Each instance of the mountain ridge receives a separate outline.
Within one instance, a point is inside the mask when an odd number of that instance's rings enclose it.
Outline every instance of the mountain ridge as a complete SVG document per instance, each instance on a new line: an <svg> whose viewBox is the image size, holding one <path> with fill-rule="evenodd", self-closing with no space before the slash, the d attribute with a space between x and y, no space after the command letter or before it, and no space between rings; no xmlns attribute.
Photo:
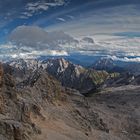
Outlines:
<svg viewBox="0 0 140 140"><path fill-rule="evenodd" d="M17 70L16 69L20 70L22 71L21 76L23 73L23 76L21 77L27 78L33 72L40 69L41 71L41 69L48 72L49 74L53 76L60 81L63 86L66 87L73 88L80 91L82 93L87 92L91 90L96 90L97 87L102 84L106 80L110 77L108 72L102 71L96 71L91 69L87 69L79 65L74 64L62 58L58 58L60 59L50 59L41 61L35 60L31 60L27 61L27 62L23 60L15 62L13 61L9 63L9 65L16 68L15 70L15 74L18 74ZM18 75L15 76L20 78L20 71L19 72L19 77ZM26 80L21 78L21 82L23 80Z"/></svg>

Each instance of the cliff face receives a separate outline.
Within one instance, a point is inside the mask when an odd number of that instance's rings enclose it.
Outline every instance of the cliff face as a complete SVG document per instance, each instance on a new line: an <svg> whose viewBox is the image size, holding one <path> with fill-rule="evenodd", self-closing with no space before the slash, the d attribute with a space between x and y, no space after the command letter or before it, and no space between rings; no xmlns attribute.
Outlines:
<svg viewBox="0 0 140 140"><path fill-rule="evenodd" d="M33 75L27 84L25 88L17 88L16 84L15 83L15 77L4 70L3 69L2 65L0 65L0 79L1 83L0 94L0 140L30 140L33 135L40 134L41 132L40 128L35 124L31 116L35 116L41 119L41 120L45 120L45 118L42 114L41 112L47 107L47 103L51 104L57 102L57 100L61 99L61 93L63 93L64 92L60 84L46 73L42 76L39 74L38 78ZM8 65L7 68L8 70Z"/></svg>
<svg viewBox="0 0 140 140"><path fill-rule="evenodd" d="M92 90L96 90L96 88L106 81L110 74L104 71L97 71L92 69L88 69L83 67L79 65L76 65L62 58L63 59L54 59L48 60L46 69L48 73L54 76L57 80L61 82L61 83L64 87L68 87L80 91L80 93L87 93Z"/></svg>
<svg viewBox="0 0 140 140"><path fill-rule="evenodd" d="M29 136L28 133L33 134L34 134L34 130L33 129L37 127L35 126L32 127L32 122L30 118L30 108L33 106L23 100L22 99L19 92L16 89L14 82L14 77L11 77L13 76L9 74L4 71L2 65L0 67L0 80L1 84L0 97L0 139L5 140L28 140Z"/></svg>

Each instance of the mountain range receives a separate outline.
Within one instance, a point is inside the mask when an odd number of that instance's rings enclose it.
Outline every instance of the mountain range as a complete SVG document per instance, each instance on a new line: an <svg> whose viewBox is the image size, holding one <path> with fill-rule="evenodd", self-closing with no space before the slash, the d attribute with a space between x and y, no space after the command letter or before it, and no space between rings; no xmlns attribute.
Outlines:
<svg viewBox="0 0 140 140"><path fill-rule="evenodd" d="M53 58L51 59L34 60L28 59L24 60L22 59L16 60L18 59L14 59L6 63L5 66L8 65L11 67L11 71L14 76L15 74L16 80L17 78L17 83L22 82L28 78L33 74L38 72L39 71L45 71L47 72L59 81L62 85L62 86L78 90L79 92L84 94L89 92L91 91L95 91L100 88L104 85L109 86L118 85L125 84L123 85L130 84L139 84L139 74L135 73L139 73L137 68L135 72L134 69L130 70L130 64L124 65L117 63L110 59L105 58L101 58L103 59L97 61L94 65L88 68L75 64L63 58ZM139 66L139 64L136 65Z"/></svg>
<svg viewBox="0 0 140 140"><path fill-rule="evenodd" d="M57 58L59 59L49 59L41 61L42 60L24 60L22 59L8 62L7 64L10 65L13 70L13 74L14 74L17 80L17 82L21 82L27 78L31 76L30 75L39 71L46 71L53 76L58 80L59 80L64 87L67 87L75 89L82 93L85 93L91 90L96 90L97 87L104 83L104 81L108 79L110 75L110 74L104 71L96 71L92 69L87 69L79 65L74 64L62 58Z"/></svg>
<svg viewBox="0 0 140 140"><path fill-rule="evenodd" d="M57 139L76 140L76 139L89 140L93 139L97 140L112 139L110 140L119 139L130 140L132 139L139 140L139 102L139 83L132 84L131 81L129 84L125 84L125 79L121 84L116 82L116 78L121 81L122 77L117 72L111 73L102 70L98 71L90 68L85 68L79 65L73 64L73 63L62 58L60 59L36 60L29 60L17 59L0 65L0 137L3 140L42 140L46 139L53 140ZM137 81L139 80L134 78L130 80ZM90 96L85 95L90 93Z"/></svg>

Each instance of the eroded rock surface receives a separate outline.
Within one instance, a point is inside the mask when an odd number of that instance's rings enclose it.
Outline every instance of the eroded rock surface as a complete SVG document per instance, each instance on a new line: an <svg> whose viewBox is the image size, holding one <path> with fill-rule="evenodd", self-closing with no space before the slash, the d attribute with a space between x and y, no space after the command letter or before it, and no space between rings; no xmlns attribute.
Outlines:
<svg viewBox="0 0 140 140"><path fill-rule="evenodd" d="M62 87L60 83L55 78L48 74L45 70L39 69L34 71L21 82L17 84L15 78L12 74L10 68L6 67L7 71L3 70L1 65L0 72L1 85L0 90L0 140L63 140L61 139L70 140L127 140L139 140L140 138L140 97L139 93L140 87L138 86L131 85L119 87L113 87L107 88L95 94L93 94L89 97L85 97L78 91L74 89L66 88Z"/></svg>

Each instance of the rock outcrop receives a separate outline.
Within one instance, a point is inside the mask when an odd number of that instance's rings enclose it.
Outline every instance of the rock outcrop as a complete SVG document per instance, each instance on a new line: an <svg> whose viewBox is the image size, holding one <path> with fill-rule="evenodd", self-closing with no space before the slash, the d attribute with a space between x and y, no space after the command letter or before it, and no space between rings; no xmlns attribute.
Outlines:
<svg viewBox="0 0 140 140"><path fill-rule="evenodd" d="M78 65L76 65L62 58L63 59L52 59L48 60L46 70L57 79L61 82L64 87L67 87L72 88L78 90L82 93L88 92L89 91L93 89L95 89L107 79L109 75L107 72L103 71L97 71L90 69L83 68L82 66Z"/></svg>
<svg viewBox="0 0 140 140"><path fill-rule="evenodd" d="M29 82L24 84L26 84L24 88L20 88L16 86L15 79L11 74L4 72L1 64L0 74L1 82L2 83L4 84L1 84L0 97L0 139L5 140L30 140L33 135L40 134L41 132L40 128L37 127L32 119L32 115L34 115L40 117L41 119L45 119L41 112L47 105L48 101L51 104L57 102L57 100L65 99L60 97L64 91L60 84L54 78L46 74L45 72L43 76L41 74L37 77L33 77L27 81L25 82ZM63 96L64 98L64 93Z"/></svg>

